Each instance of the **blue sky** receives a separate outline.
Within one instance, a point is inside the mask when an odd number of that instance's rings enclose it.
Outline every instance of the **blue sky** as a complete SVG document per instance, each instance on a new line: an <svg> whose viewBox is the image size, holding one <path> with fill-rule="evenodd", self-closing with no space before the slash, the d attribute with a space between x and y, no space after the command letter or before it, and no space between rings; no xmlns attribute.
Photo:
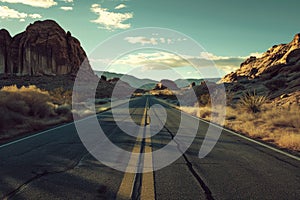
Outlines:
<svg viewBox="0 0 300 200"><path fill-rule="evenodd" d="M203 47L209 58L216 62L217 67L222 70L221 76L237 68L240 62L250 55L264 52L274 44L290 42L295 34L300 32L299 10L300 1L296 0L277 1L267 0L260 1L256 0L249 1L239 0L156 0L0 0L0 28L5 28L13 35L24 30L28 24L36 20L51 19L55 20L66 30L71 31L72 35L78 38L88 54L100 43L114 35L130 30L146 27L160 27L174 30L184 34L197 42ZM137 35L127 44L138 44L144 47L146 42L153 43L150 37L146 38L142 35ZM153 69L153 74L164 76L168 75L167 71L162 69ZM124 72L124 66L114 65L110 71ZM187 70L188 66L176 67L181 73L185 71L194 74ZM210 73L206 76L216 76Z"/></svg>

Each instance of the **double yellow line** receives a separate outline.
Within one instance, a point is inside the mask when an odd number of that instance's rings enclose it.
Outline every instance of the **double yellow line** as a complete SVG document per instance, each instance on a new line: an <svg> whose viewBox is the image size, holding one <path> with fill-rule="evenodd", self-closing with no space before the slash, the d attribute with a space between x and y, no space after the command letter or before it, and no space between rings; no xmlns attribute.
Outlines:
<svg viewBox="0 0 300 200"><path fill-rule="evenodd" d="M116 198L118 200L128 200L132 199L134 186L136 178L136 173L130 173L130 171L138 171L138 168L142 166L143 168L142 172L146 172L141 175L142 183L141 182L140 200L155 200L154 180L153 167L152 150L151 143L150 130L149 126L145 126L149 123L149 117L147 116L147 112L149 105L149 101L147 99L143 115L141 121L141 127L133 149L131 155L129 162L126 169L126 173L125 173ZM145 153L144 159L139 160L141 159L140 153ZM145 135L144 143L143 142L143 135ZM145 152L141 152L142 147ZM144 149L142 144L143 145L144 144Z"/></svg>

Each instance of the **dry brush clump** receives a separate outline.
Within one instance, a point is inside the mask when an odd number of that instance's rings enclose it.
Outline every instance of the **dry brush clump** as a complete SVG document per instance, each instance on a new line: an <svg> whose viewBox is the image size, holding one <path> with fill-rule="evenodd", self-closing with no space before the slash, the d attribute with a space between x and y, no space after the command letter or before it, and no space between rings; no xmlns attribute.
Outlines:
<svg viewBox="0 0 300 200"><path fill-rule="evenodd" d="M248 92L243 94L236 102L232 102L232 92L230 92L227 99L226 113L213 113L225 118L225 127L247 135L251 137L260 139L278 145L279 147L286 148L291 150L300 151L300 104L294 104L286 106L278 106L274 100L270 101L266 95L258 95L254 92ZM198 99L199 104L194 106L181 108L183 111L204 119L210 121L211 121L212 109L209 95L202 94Z"/></svg>
<svg viewBox="0 0 300 200"><path fill-rule="evenodd" d="M56 99L61 99L61 96L56 96L47 91L40 89L33 85L26 87L24 86L19 88L15 85L11 86L7 86L3 87L0 91L0 111L3 115L0 124L0 139L9 138L23 133L42 129L48 126L67 121L71 120L71 116L70 107L68 111L65 109L61 109L61 106L57 103Z"/></svg>
<svg viewBox="0 0 300 200"><path fill-rule="evenodd" d="M262 95L257 95L254 90L253 92L247 91L249 92L242 94L244 95L240 98L239 105L238 105L240 108L241 109L254 113L257 113L261 111L261 106L267 102L267 97Z"/></svg>
<svg viewBox="0 0 300 200"><path fill-rule="evenodd" d="M72 102L72 90L67 90L62 87L59 87L49 91L49 93L54 102L54 103L62 105L63 104L71 104Z"/></svg>
<svg viewBox="0 0 300 200"><path fill-rule="evenodd" d="M50 97L48 92L40 89L35 86L31 86L18 88L14 85L15 86L7 86L2 88L0 92L1 98L1 106L2 106L6 107L9 111L20 113L27 116L31 116L43 118L53 114L51 108L52 106L50 102Z"/></svg>

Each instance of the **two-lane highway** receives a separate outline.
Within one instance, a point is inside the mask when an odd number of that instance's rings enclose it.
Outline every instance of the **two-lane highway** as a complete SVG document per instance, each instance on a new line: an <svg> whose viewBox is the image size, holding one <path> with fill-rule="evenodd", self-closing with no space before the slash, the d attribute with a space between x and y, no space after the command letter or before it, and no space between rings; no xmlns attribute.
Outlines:
<svg viewBox="0 0 300 200"><path fill-rule="evenodd" d="M131 100L129 112L132 119L136 124L142 127L136 132L142 136L148 136L150 128L149 108L155 104L160 104L166 109L167 119L161 131L152 137L143 138L130 136L122 131L114 118L111 110L98 115L99 122L104 132L112 143L125 150L132 153L128 160L127 167L135 167L146 173L126 173L108 167L95 159L86 149L78 135L74 124L69 124L0 146L0 198L5 199L300 199L300 161L294 158L233 134L223 129L220 139L212 151L203 160L197 157L209 124L185 114L165 104L151 96L143 96ZM153 172L149 169L156 166L157 157L154 153L150 156L134 156L138 153L148 153L160 150L170 143L174 146L173 153L184 153L174 162L166 167ZM183 129L189 137L195 124L200 124L192 144L186 152L181 152L180 143L173 140L179 128L179 124L184 119ZM120 113L127 108L121 105L113 109L119 109ZM159 112L153 113L158 119L163 115ZM107 150L107 155L111 154Z"/></svg>

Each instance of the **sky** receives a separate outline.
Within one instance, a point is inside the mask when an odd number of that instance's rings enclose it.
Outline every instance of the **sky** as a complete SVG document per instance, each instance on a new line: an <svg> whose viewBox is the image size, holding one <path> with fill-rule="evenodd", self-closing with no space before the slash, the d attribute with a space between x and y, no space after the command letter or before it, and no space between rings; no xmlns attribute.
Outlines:
<svg viewBox="0 0 300 200"><path fill-rule="evenodd" d="M78 38L89 56L92 66L96 70L105 70L123 73L130 73L142 78L150 77L156 79L166 78L173 79L183 76L183 77L198 78L200 69L203 77L220 77L238 68L241 62L251 55L259 56L269 48L276 44L290 42L295 34L300 32L299 10L300 0L287 0L283 1L265 0L261 1L257 0L248 1L242 0L147 0L0 0L0 28L5 28L13 35L25 30L26 26L37 20L53 19L59 23L66 31L70 31L74 37ZM115 51L121 44L126 46L127 52ZM105 58L94 53L105 54L107 50L111 53ZM146 27L159 27L156 29L147 29L140 31ZM128 52L127 46L132 46L131 52ZM197 44L194 48L190 48L193 42ZM207 60L211 61L211 64L207 64Z"/></svg>

